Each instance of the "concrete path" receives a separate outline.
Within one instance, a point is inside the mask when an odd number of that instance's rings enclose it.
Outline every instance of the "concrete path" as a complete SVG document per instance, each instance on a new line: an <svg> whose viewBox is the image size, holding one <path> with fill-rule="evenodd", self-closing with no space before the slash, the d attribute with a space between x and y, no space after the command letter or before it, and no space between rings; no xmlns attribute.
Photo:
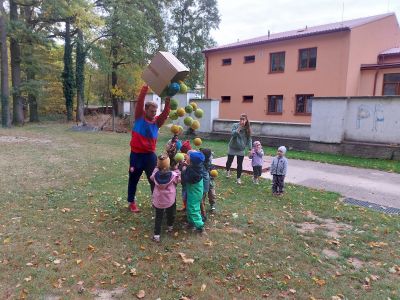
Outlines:
<svg viewBox="0 0 400 300"><path fill-rule="evenodd" d="M366 169L343 166L334 165L323 163L308 161L289 159L288 173L284 181L312 188L321 189L329 191L337 192L346 197L369 202L384 206L396 208L400 208L400 174L384 172L371 169ZM245 157L243 168L245 172L252 172L251 160ZM226 157L214 159L213 163L217 166L225 168ZM263 169L270 165L272 157L264 157L264 162ZM267 178L272 178L268 172L264 172L262 177ZM236 158L231 168L236 169Z"/></svg>

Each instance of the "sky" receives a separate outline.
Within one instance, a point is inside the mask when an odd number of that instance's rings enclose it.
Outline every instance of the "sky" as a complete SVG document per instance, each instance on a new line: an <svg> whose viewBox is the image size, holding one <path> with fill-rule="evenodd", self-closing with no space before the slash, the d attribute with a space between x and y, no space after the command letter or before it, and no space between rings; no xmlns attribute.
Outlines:
<svg viewBox="0 0 400 300"><path fill-rule="evenodd" d="M269 29L271 34L296 29L337 22L392 12L396 13L399 23L400 21L400 0L293 0L217 0L221 21L218 29L213 31L212 35L219 46L260 36L267 35Z"/></svg>

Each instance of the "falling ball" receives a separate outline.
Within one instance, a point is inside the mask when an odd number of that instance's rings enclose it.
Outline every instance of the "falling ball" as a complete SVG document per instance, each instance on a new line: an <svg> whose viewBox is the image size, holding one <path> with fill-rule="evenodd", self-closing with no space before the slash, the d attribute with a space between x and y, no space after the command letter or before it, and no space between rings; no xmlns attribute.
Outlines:
<svg viewBox="0 0 400 300"><path fill-rule="evenodd" d="M180 130L179 126L174 124L174 125L171 126L171 132L174 134L178 134Z"/></svg>
<svg viewBox="0 0 400 300"><path fill-rule="evenodd" d="M193 141L194 145L199 146L203 143L202 142L201 138L195 138Z"/></svg>
<svg viewBox="0 0 400 300"><path fill-rule="evenodd" d="M186 113L191 114L193 111L193 107L191 105L187 105L185 108Z"/></svg>
<svg viewBox="0 0 400 300"><path fill-rule="evenodd" d="M170 102L170 106L171 110L176 110L178 108L178 104L179 104L177 100L175 99L171 99Z"/></svg>
<svg viewBox="0 0 400 300"><path fill-rule="evenodd" d="M169 114L169 118L172 120L177 120L179 116L178 115L176 111L177 110L171 110Z"/></svg>
<svg viewBox="0 0 400 300"><path fill-rule="evenodd" d="M179 92L183 94L187 93L188 88L186 84L181 81L182 82L179 82L180 87L180 91Z"/></svg>
<svg viewBox="0 0 400 300"><path fill-rule="evenodd" d="M178 153L174 156L174 160L178 162L180 162L184 160L184 154L182 153Z"/></svg>
<svg viewBox="0 0 400 300"><path fill-rule="evenodd" d="M195 102L191 102L189 103L193 108L193 110L196 110L197 108L197 104Z"/></svg>
<svg viewBox="0 0 400 300"><path fill-rule="evenodd" d="M198 120L194 120L191 126L191 127L193 130L197 130L200 126L200 122Z"/></svg>
<svg viewBox="0 0 400 300"><path fill-rule="evenodd" d="M180 89L180 85L178 83L174 82L172 83L168 86L168 90L167 92L168 96L173 96L178 93Z"/></svg>
<svg viewBox="0 0 400 300"><path fill-rule="evenodd" d="M204 113L205 112L201 109L199 108L195 110L194 115L198 118L202 118Z"/></svg>
<svg viewBox="0 0 400 300"><path fill-rule="evenodd" d="M185 109L181 107L182 108L179 108L177 109L177 113L179 117L183 117L185 114Z"/></svg>
<svg viewBox="0 0 400 300"><path fill-rule="evenodd" d="M187 117L184 119L184 123L185 125L190 127L192 125L193 121L193 119L192 118L188 116L189 117Z"/></svg>

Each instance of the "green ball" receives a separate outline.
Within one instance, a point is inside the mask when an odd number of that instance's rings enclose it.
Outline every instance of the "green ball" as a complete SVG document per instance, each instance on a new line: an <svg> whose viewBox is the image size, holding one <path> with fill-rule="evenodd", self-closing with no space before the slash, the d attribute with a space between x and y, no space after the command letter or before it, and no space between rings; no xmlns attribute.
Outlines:
<svg viewBox="0 0 400 300"><path fill-rule="evenodd" d="M190 127L191 126L193 122L193 118L188 116L188 118L187 116L184 120L184 123L185 125Z"/></svg>
<svg viewBox="0 0 400 300"><path fill-rule="evenodd" d="M176 160L174 161L180 162L184 160L184 155L181 153L177 153L174 158Z"/></svg>
<svg viewBox="0 0 400 300"><path fill-rule="evenodd" d="M191 105L187 105L185 108L185 112L189 114L193 112L193 107Z"/></svg>
<svg viewBox="0 0 400 300"><path fill-rule="evenodd" d="M175 99L171 99L170 102L170 106L171 110L176 110L178 108L179 102Z"/></svg>
<svg viewBox="0 0 400 300"><path fill-rule="evenodd" d="M187 93L188 88L186 84L182 82L179 83L180 87L180 93L184 94Z"/></svg>
<svg viewBox="0 0 400 300"><path fill-rule="evenodd" d="M198 118L202 118L204 113L205 112L201 109L199 108L195 110L194 115Z"/></svg>
<svg viewBox="0 0 400 300"><path fill-rule="evenodd" d="M172 120L177 120L179 116L178 115L176 111L177 110L171 110L169 114L169 118Z"/></svg>

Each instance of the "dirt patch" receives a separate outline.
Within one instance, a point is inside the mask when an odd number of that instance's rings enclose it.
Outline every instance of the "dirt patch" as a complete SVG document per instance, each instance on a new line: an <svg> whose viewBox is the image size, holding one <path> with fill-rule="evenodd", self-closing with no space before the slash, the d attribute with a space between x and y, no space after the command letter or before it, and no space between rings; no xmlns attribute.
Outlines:
<svg viewBox="0 0 400 300"><path fill-rule="evenodd" d="M32 138L20 136L0 136L0 143L27 143L44 144L48 144L52 143L52 141L47 139L42 139Z"/></svg>
<svg viewBox="0 0 400 300"><path fill-rule="evenodd" d="M362 261L357 258L349 258L348 261L356 270L357 268L357 270L362 268L364 264Z"/></svg>
<svg viewBox="0 0 400 300"><path fill-rule="evenodd" d="M112 290L107 290L97 289L92 292L96 300L106 300L115 299L121 296L126 290L127 289L122 287L118 287Z"/></svg>
<svg viewBox="0 0 400 300"><path fill-rule="evenodd" d="M322 252L322 254L328 258L330 258L334 259L339 257L339 255L336 251L328 249L324 249Z"/></svg>
<svg viewBox="0 0 400 300"><path fill-rule="evenodd" d="M301 233L315 232L316 229L322 229L326 232L326 236L337 239L340 238L340 232L343 231L352 229L352 226L347 224L342 223L338 223L332 219L324 219L314 215L310 212L307 212L307 216L313 220L319 223L313 222L305 222L300 224L296 224L297 230Z"/></svg>
<svg viewBox="0 0 400 300"><path fill-rule="evenodd" d="M108 131L112 131L112 115L106 114L102 114L94 113L91 115L85 116L85 120L89 126L98 128L99 130ZM127 117L122 117L124 118L116 117L114 121L115 123L115 131L121 133L127 133L131 126L130 122L130 118L129 116Z"/></svg>

